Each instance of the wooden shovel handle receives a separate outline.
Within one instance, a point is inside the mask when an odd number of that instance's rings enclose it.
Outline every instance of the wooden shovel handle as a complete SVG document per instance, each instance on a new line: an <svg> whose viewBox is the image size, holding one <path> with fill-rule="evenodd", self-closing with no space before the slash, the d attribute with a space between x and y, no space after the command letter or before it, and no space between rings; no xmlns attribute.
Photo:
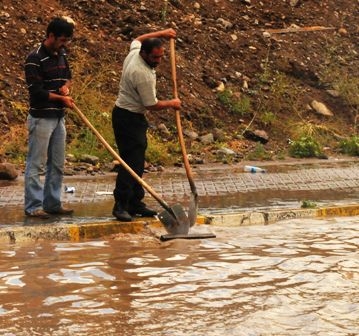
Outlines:
<svg viewBox="0 0 359 336"><path fill-rule="evenodd" d="M185 144L181 122L180 111L176 109L176 122L178 134L179 141L182 153L183 159L184 164L187 176L192 192L197 196L197 192L195 186L191 169L188 159ZM170 40L170 52L171 68L173 87L173 94L174 98L178 98L177 85L176 65L175 56L175 41L172 37Z"/></svg>
<svg viewBox="0 0 359 336"><path fill-rule="evenodd" d="M174 98L178 98L177 81L176 67L175 52L175 41L172 37L170 40L170 54L171 66L172 82L173 94Z"/></svg>
<svg viewBox="0 0 359 336"><path fill-rule="evenodd" d="M74 103L74 109L82 120L92 131L100 141L115 159L119 161L122 166L130 173L132 177L146 189L161 205L167 211L172 214L173 213L168 204L163 200L161 198L143 179L136 174L132 169L108 143L86 117Z"/></svg>

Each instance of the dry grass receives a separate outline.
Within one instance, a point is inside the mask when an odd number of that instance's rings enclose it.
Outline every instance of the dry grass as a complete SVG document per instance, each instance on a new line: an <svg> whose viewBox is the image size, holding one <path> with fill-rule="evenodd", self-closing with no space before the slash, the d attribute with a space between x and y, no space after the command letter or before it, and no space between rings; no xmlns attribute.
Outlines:
<svg viewBox="0 0 359 336"><path fill-rule="evenodd" d="M90 61L84 54L78 53L74 56L76 60L73 64L74 81L72 91L72 95L76 104L85 115L91 123L106 140L110 145L115 146L111 117L112 109L114 105L119 80L119 76L113 68L113 64L116 64L116 60L107 60ZM109 154L107 152L94 135L82 122L77 116L75 111L71 111L69 115L72 122L69 122L67 127L69 136L68 152L78 156L85 153L98 156L102 159L109 158Z"/></svg>
<svg viewBox="0 0 359 336"><path fill-rule="evenodd" d="M14 163L23 162L25 159L27 151L27 141L28 135L27 128L22 124L16 125L11 126L8 132L0 137L0 143L3 144L0 148L0 156L6 156L8 160Z"/></svg>

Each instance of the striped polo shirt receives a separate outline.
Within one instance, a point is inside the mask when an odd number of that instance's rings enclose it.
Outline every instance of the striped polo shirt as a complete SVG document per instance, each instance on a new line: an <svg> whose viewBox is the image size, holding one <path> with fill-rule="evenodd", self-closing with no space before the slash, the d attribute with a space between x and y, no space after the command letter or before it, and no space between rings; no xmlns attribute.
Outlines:
<svg viewBox="0 0 359 336"><path fill-rule="evenodd" d="M29 112L31 116L39 118L59 118L64 116L64 106L61 101L49 101L49 93L59 93L59 89L66 83L66 81L71 79L71 73L67 59L65 50L61 50L58 54L50 54L43 43L38 48L32 51L28 56L25 63L25 75L30 97L30 108Z"/></svg>

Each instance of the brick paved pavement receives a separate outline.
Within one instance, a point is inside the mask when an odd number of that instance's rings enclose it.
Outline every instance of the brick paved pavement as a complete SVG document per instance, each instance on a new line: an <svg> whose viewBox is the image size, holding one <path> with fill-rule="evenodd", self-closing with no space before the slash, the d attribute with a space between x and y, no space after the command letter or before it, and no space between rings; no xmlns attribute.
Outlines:
<svg viewBox="0 0 359 336"><path fill-rule="evenodd" d="M342 162L329 161L290 163L261 163L257 165L268 169L266 174L243 173L243 164L233 165L209 165L194 167L194 175L199 196L199 214L197 224L206 223L215 226L252 225L266 225L289 218L314 218L332 216L359 216L359 159ZM136 220L130 223L122 223L113 219L111 212L113 204L112 193L115 180L115 173L104 176L87 177L83 176L66 177L64 185L75 187L75 193L63 193L63 201L73 207L76 215L64 218L55 216L46 221L25 217L23 211L23 176L14 181L0 181L0 240L10 243L41 239L78 241L82 239L91 239L117 233L147 233L150 226L153 234L164 231L161 223L155 219ZM183 168L173 168L161 173L146 174L145 179L169 204L180 203L186 208L189 199L190 189ZM301 209L297 200L304 199L315 200L318 206L314 209ZM147 194L146 201L151 206L160 207L151 196ZM197 226L190 230L200 230Z"/></svg>
<svg viewBox="0 0 359 336"><path fill-rule="evenodd" d="M307 191L349 192L359 197L359 161L354 160L347 162L332 162L322 161L313 165L304 164L286 165L284 163L268 164L267 173L243 173L243 165L227 166L199 166L194 169L194 177L199 197L216 196L239 193L258 192L280 192L284 196L286 192ZM112 199L112 192L116 175L111 174L106 176L84 177L66 177L64 184L75 188L75 194L63 193L63 202L76 203L89 203ZM161 173L153 173L145 174L146 181L166 200L175 200L179 201L188 198L191 192L186 177L182 168L178 168ZM0 181L0 207L23 205L23 176L16 181L12 182Z"/></svg>

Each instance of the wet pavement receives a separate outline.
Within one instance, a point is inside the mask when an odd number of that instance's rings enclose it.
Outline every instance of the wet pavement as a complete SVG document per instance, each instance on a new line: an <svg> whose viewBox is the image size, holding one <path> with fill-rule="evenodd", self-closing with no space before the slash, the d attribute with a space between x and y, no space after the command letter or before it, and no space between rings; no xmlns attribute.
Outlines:
<svg viewBox="0 0 359 336"><path fill-rule="evenodd" d="M339 160L305 160L297 162L261 162L256 165L266 169L268 173L247 173L243 171L244 164L228 165L198 165L193 168L195 182L199 196L199 205L201 213L210 213L221 212L224 208L227 212L241 210L291 207L296 208L300 207L302 200L314 200L318 206L325 205L355 203L359 200L359 160L355 159ZM112 193L115 181L115 174L108 174L104 176L69 176L65 177L64 187L74 187L75 193L63 193L63 201L76 209L76 216L111 216L112 203L113 199ZM171 168L161 173L151 173L145 174L144 179L167 203L181 202L185 207L189 204L190 188L183 168ZM23 220L23 177L19 177L15 182L0 181L0 208L2 212L2 224L11 223ZM145 201L160 210L160 205L148 194Z"/></svg>
<svg viewBox="0 0 359 336"><path fill-rule="evenodd" d="M2 246L0 252L0 335L13 336L43 335L68 335L179 336L279 336L351 336L359 334L358 318L359 314L359 262L358 258L359 238L359 216L345 218L287 220L268 226L216 228L217 238L192 241L179 240L163 243L153 238L136 235L126 235L113 239L84 241L75 243L42 241Z"/></svg>

